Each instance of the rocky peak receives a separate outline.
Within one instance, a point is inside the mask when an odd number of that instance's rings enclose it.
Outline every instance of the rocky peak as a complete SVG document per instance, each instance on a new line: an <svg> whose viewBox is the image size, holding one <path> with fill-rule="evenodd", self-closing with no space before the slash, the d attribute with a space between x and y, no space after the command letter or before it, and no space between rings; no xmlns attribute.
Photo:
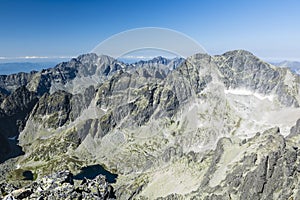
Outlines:
<svg viewBox="0 0 300 200"><path fill-rule="evenodd" d="M174 63L161 57L131 65L122 63L109 57L92 54L83 55L50 69L39 72L32 82L44 87L44 92L30 113L26 125L19 138L19 143L25 152L24 156L15 161L19 168L12 171L17 174L22 169L34 170L40 177L53 171L66 170L77 171L85 164L89 165L97 162L118 174L120 178L117 182L119 196L125 199L134 198L139 195L154 199L153 194L157 197L176 193L178 188L184 186L181 192L197 199L221 199L230 193L233 199L247 199L251 197L270 199L277 197L271 195L276 187L284 188L298 186L297 178L293 184L290 178L297 173L295 169L298 161L294 156L298 154L293 145L298 144L297 137L293 137L289 140L283 137L276 126L289 131L292 122L299 114L297 107L299 100L299 78L260 60L249 52L238 50L215 56L204 54L197 54L180 63ZM23 94L20 99L14 93L2 94L3 106L0 112L0 116L7 116L5 109L14 98L23 108L31 93L28 86L13 91ZM41 182L52 188L52 179L66 180L61 185L74 189L69 174L62 173L58 177L48 177ZM286 179L278 185L274 185L274 180L278 179L282 174ZM71 195L65 187L62 191L59 183L59 197L64 198L64 191ZM80 187L75 187L75 193L83 194L85 190ZM298 135L298 123L290 131ZM42 192L30 189L31 194L41 195ZM229 93L242 88L243 93ZM94 182L83 187L92 188ZM4 138L3 146L7 145L7 137ZM166 185L167 190L156 185ZM286 116L290 110L292 115ZM286 197L281 193L280 198ZM47 190L47 194L53 194Z"/></svg>
<svg viewBox="0 0 300 200"><path fill-rule="evenodd" d="M279 68L272 65L261 60L249 52L241 50L228 52L220 56L214 56L214 61L217 65L218 69L222 75L221 78L227 89L236 89L240 88L259 93L263 95L275 95L278 100L285 106L293 106L298 107L300 99L299 98L299 90L295 88L299 88L300 80L297 76L289 72L288 70Z"/></svg>
<svg viewBox="0 0 300 200"><path fill-rule="evenodd" d="M99 58L97 54L93 53L87 53L89 54L84 54L80 55L76 58L73 58L73 60L78 60L83 63L92 62L96 62L98 59Z"/></svg>
<svg viewBox="0 0 300 200"><path fill-rule="evenodd" d="M178 57L170 59L161 56L157 56L152 59L148 60L142 60L137 62L132 65L136 66L134 65L143 66L143 65L156 66L154 65L158 66L162 65L163 66L171 66L170 70L174 69L185 59L181 58L178 58Z"/></svg>
<svg viewBox="0 0 300 200"><path fill-rule="evenodd" d="M97 63L99 64L104 63L108 63L106 64L112 63L116 61L115 59L109 56L105 55L98 55L94 53L90 53L88 54L84 54L77 57L77 61L78 59L81 63L85 64L86 63Z"/></svg>
<svg viewBox="0 0 300 200"><path fill-rule="evenodd" d="M168 65L171 61L171 59L167 59L167 58L161 56L157 56L157 57L152 58L154 59L146 60L142 60L135 63L136 64L143 64L147 63L156 64Z"/></svg>
<svg viewBox="0 0 300 200"><path fill-rule="evenodd" d="M253 54L250 52L249 51L240 49L241 50L234 50L226 52L223 54L222 55L222 56L227 57L233 57L244 56L248 56L255 57L254 54Z"/></svg>
<svg viewBox="0 0 300 200"><path fill-rule="evenodd" d="M300 134L300 119L298 119L295 126L291 127L290 131L290 135L289 133L288 138L296 136L299 136Z"/></svg>

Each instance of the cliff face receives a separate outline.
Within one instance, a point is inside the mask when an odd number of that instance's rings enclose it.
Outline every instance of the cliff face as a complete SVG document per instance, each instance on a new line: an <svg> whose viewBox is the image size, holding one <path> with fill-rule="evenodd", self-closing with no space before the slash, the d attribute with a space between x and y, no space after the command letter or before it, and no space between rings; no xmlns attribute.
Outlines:
<svg viewBox="0 0 300 200"><path fill-rule="evenodd" d="M176 195L172 194L160 199L189 199L191 198L200 199L288 199L292 197L296 199L300 197L299 188L299 161L299 151L297 146L299 145L299 132L294 136L287 139L282 136L278 128L273 128L257 134L253 137L241 141L230 138L223 138L219 140L215 149L205 156L201 155L194 156L193 162L207 163L208 164L197 169L204 174L199 184L198 188L189 194L181 195ZM147 189L143 192L147 193Z"/></svg>
<svg viewBox="0 0 300 200"><path fill-rule="evenodd" d="M298 140L299 124L295 122L300 118L300 78L288 70L275 67L260 60L249 52L238 50L215 56L196 54L185 60L181 59L170 60L159 57L149 61L143 61L128 65L106 56L87 54L58 65L54 68L23 75L22 81L12 81L15 74L5 78L2 86L0 118L3 148L2 152L9 152L8 137L17 135L25 155L16 159L15 163L18 168L6 173L13 178L17 170L31 171L38 177L49 174L53 171L70 170L77 173L83 166L99 163L109 170L120 175L115 185L117 197L122 199L135 198L147 198L154 199L160 197L171 198L230 199L248 199L252 197L259 199L297 197L298 173L297 169L299 138ZM273 183L282 176L280 183Z"/></svg>
<svg viewBox="0 0 300 200"><path fill-rule="evenodd" d="M2 144L1 147L0 162L1 162L8 158L16 156L21 153L20 148L16 144L15 140L16 140L19 134L23 129L25 127L26 121L30 113L38 99L35 93L27 90L25 86L21 86L14 91L10 94L5 95L2 99L0 107L0 135Z"/></svg>

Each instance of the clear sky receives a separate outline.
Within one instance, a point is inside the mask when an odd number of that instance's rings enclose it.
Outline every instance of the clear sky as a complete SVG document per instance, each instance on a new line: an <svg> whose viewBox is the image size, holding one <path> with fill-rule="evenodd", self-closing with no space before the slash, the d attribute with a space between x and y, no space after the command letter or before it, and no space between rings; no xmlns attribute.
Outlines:
<svg viewBox="0 0 300 200"><path fill-rule="evenodd" d="M220 54L232 49L242 49L249 50L259 57L269 60L300 60L300 0L294 0L192 0L114 0L101 1L91 0L0 0L0 58L13 57L40 56L53 57L76 56L80 54L89 52L99 43L110 36L129 29L144 27L160 27L173 29L188 35L196 40L211 54Z"/></svg>

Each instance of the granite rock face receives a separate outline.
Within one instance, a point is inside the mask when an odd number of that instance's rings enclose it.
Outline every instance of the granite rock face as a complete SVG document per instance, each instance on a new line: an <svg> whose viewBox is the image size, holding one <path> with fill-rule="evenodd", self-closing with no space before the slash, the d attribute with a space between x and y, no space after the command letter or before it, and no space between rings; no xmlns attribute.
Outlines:
<svg viewBox="0 0 300 200"><path fill-rule="evenodd" d="M298 119L295 126L291 127L290 134L287 136L290 137L296 136L300 134L300 119Z"/></svg>
<svg viewBox="0 0 300 200"><path fill-rule="evenodd" d="M257 150L253 152L247 152L241 159L241 160L235 163L228 170L227 168L226 176L217 186L213 187L206 185L207 189L200 189L199 194L201 194L200 190L206 192L205 199L213 199L216 197L210 194L223 194L218 197L220 199L287 199L292 198L296 199L299 198L297 191L298 191L298 179L293 178L299 176L297 169L297 167L299 160L297 150L290 145L280 134L276 128L266 131L261 135L255 137L242 145L255 145L255 142L259 142L259 146ZM212 163L213 165L217 165L219 163Z"/></svg>
<svg viewBox="0 0 300 200"><path fill-rule="evenodd" d="M228 138L224 138L219 141L215 150L208 154L212 157L206 169L197 169L204 170L205 174L201 182L199 182L199 188L188 194L183 195L171 194L163 198L157 199L205 199L209 200L216 199L226 200L233 199L299 199L299 164L300 160L298 147L294 146L295 142L299 144L299 137L292 140L284 138L280 133L278 128L273 128L255 136L241 143L237 143ZM235 152L235 146L238 146L240 153ZM236 154L236 157L230 157L229 154ZM220 170L225 170L221 175ZM197 162L202 162L198 160Z"/></svg>
<svg viewBox="0 0 300 200"><path fill-rule="evenodd" d="M37 72L35 71L34 71L30 73L24 73L22 72L17 74L7 75L0 75L0 92L6 94L8 94L20 87L24 85L26 85L30 82Z"/></svg>
<svg viewBox="0 0 300 200"><path fill-rule="evenodd" d="M30 114L35 104L38 100L37 95L33 92L28 91L26 87L23 86L18 88L10 94L5 95L1 102L0 109L0 136L1 142L0 159L0 163L8 158L18 156L21 152L20 147L17 146L15 141L19 134L25 127L26 121Z"/></svg>
<svg viewBox="0 0 300 200"><path fill-rule="evenodd" d="M38 100L38 99L35 93L28 91L24 86L17 89L5 98L3 100L0 107L1 111L1 126L0 131L4 136L11 137L15 136L24 128L25 124L25 120L29 115L33 107Z"/></svg>
<svg viewBox="0 0 300 200"><path fill-rule="evenodd" d="M16 135L4 127L0 134L2 153L10 151L10 137L17 136L25 155L14 159L15 168L6 169L6 182L25 184L23 180L18 180L22 172L31 171L37 179L33 184L42 184L43 177L52 173L67 170L77 173L84 166L100 164L107 170L118 174L118 179L114 185L116 198L123 199L277 199L298 198L298 162L300 101L300 78L286 69L278 68L262 61L248 51L236 50L217 56L197 54L185 59L176 59L170 60L160 57L127 65L108 56L99 56L92 54L83 55L49 69L29 74L2 76L1 95L0 123L10 124L5 121L8 116ZM23 188L24 195L56 195L62 199L65 195L75 195L74 198L97 198L88 195L97 193L100 199L104 197L102 192L86 191L94 185L89 181L78 187L67 181L46 191L42 194L40 190ZM6 161L3 166L9 166ZM99 177L95 182L101 182Z"/></svg>
<svg viewBox="0 0 300 200"><path fill-rule="evenodd" d="M251 90L256 91L262 94L266 94L275 93L280 102L285 105L290 106L294 106L299 107L299 100L296 95L300 93L297 87L297 82L299 85L299 76L292 75L290 70L282 68L278 68L274 67L267 63L263 62L257 58L252 54L246 51L239 50L237 51L227 52L221 56L217 56L216 58L219 69L222 73L223 77L222 78L224 83L227 88L239 88L243 87ZM293 79L296 81L293 84ZM289 81L291 84L286 83ZM286 78L284 77L289 76Z"/></svg>

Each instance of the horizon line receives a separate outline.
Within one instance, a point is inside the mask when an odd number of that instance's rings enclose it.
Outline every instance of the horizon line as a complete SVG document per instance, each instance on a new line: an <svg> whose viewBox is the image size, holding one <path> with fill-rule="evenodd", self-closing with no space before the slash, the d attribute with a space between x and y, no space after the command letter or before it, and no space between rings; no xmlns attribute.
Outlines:
<svg viewBox="0 0 300 200"><path fill-rule="evenodd" d="M22 56L12 57L0 56L0 64L1 63L5 63L1 61L11 61L7 63L16 62L17 62L20 60L29 60L27 61L34 60L40 60L59 59L70 59L78 57L76 56ZM179 56L175 56L157 55L135 55L137 56L132 55L128 55L126 56L122 56L119 58L117 59L152 59L160 56L165 58L170 59L178 57ZM300 58L296 58L292 57L291 58L283 57L264 57L256 56L259 58L265 61L270 62L276 62L274 63L287 61L294 62L300 62ZM214 54L217 55L219 54Z"/></svg>

